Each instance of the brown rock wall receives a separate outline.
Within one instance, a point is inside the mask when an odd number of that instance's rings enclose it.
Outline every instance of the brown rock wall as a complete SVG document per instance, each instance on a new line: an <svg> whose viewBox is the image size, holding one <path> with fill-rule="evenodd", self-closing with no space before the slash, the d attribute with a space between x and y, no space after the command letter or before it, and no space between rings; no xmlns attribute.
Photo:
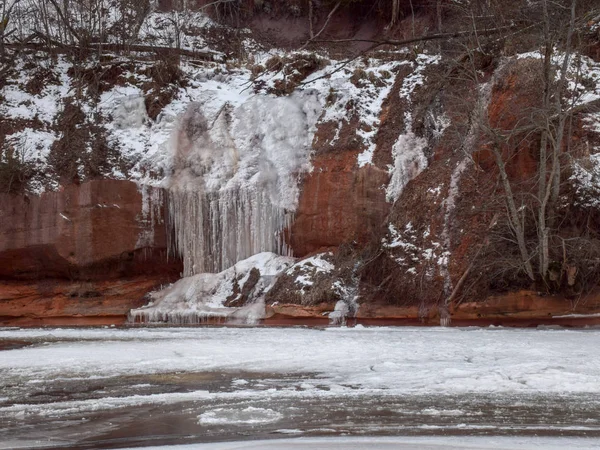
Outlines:
<svg viewBox="0 0 600 450"><path fill-rule="evenodd" d="M143 198L136 184L127 181L107 180L98 180L78 185L69 185L60 191L45 193L38 197L0 195L0 278L29 278L38 279L47 277L82 278L98 278L102 279L133 275L142 272L156 272L177 273L181 270L177 261L166 262L166 236L161 206L156 207L152 217L146 202L146 215L143 211Z"/></svg>
<svg viewBox="0 0 600 450"><path fill-rule="evenodd" d="M524 290L491 297L479 302L463 303L451 309L451 326L491 326L533 327L543 325L569 326L576 327L600 324L600 295L596 293L576 302L557 296L545 296L533 291ZM347 319L347 324L380 325L421 325L436 326L441 323L438 307L431 307L425 314L416 306L397 306L378 304L375 301L361 304L355 317ZM323 303L310 307L294 304L280 304L267 307L267 314L263 323L273 325L307 324L322 325L328 324L328 315L334 308L334 304Z"/></svg>
<svg viewBox="0 0 600 450"><path fill-rule="evenodd" d="M38 197L0 195L0 325L38 326L43 325L99 325L123 323L129 310L142 305L148 292L177 279L182 269L180 261L167 257L167 243L162 206L145 199L135 183L115 180L98 180L79 185L69 185L60 191L46 193Z"/></svg>
<svg viewBox="0 0 600 450"><path fill-rule="evenodd" d="M336 247L344 243L355 241L361 244L366 243L374 233L378 234L390 206L386 201L384 187L387 183L389 176L387 172L373 166L357 167L357 152L353 151L317 155L313 162L314 168L313 172L307 176L303 184L296 219L291 228L290 242L295 256L301 257L325 247Z"/></svg>
<svg viewBox="0 0 600 450"><path fill-rule="evenodd" d="M103 325L124 323L131 308L140 307L145 303L144 296L147 292L157 287L157 280L152 277L137 277L127 279L87 282L74 282L58 279L49 279L34 281L18 281L4 282L0 287L0 326L83 325Z"/></svg>

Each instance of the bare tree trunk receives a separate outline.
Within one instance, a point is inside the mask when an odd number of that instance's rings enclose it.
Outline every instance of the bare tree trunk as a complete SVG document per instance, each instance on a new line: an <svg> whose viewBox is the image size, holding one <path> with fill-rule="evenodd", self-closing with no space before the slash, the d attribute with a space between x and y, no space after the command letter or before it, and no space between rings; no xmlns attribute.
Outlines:
<svg viewBox="0 0 600 450"><path fill-rule="evenodd" d="M54 7L60 20L64 26L66 30L68 30L73 42L71 43L78 42L79 44L83 44L79 35L77 31L73 27L70 22L68 8L69 8L69 4L67 0L64 1L64 6L65 10L64 13L60 6L57 2L57 0L49 0Z"/></svg>
<svg viewBox="0 0 600 450"><path fill-rule="evenodd" d="M310 39L314 39L313 19L313 0L309 0L308 4L309 6L309 12L308 16L309 22L309 33Z"/></svg>
<svg viewBox="0 0 600 450"><path fill-rule="evenodd" d="M5 48L4 46L5 34L9 31L7 30L10 18L9 16L8 9L6 2L2 2L2 7L0 11L0 58L3 58L5 54Z"/></svg>
<svg viewBox="0 0 600 450"><path fill-rule="evenodd" d="M546 224L546 207L542 199L544 199L546 191L547 163L547 133L545 129L542 132L540 147L540 158L538 172L538 180L539 184L538 189L538 199L539 203L538 216L538 239L542 250L539 253L539 272L543 279L545 279L548 264L547 260L548 254L548 236Z"/></svg>
<svg viewBox="0 0 600 450"><path fill-rule="evenodd" d="M550 22L547 4L547 0L543 0L542 7L544 26L544 56L543 81L544 85L543 104L544 121L540 144L540 157L538 169L538 200L539 204L538 215L538 254L539 264L538 271L541 277L545 282L550 262L549 241L551 228L554 222L555 210L558 200L560 189L560 177L561 167L560 158L567 114L564 110L561 97L566 81L570 58L572 51L571 46L572 36L574 28L576 0L571 1L571 19L567 36L565 54L560 71L560 78L557 88L553 90L554 78L552 67L552 62L554 42L550 35ZM552 166L550 174L547 173L548 141L550 141L552 149L551 156ZM554 115L558 117L558 125L554 135L550 117ZM554 106L551 105L551 94L554 91Z"/></svg>
<svg viewBox="0 0 600 450"><path fill-rule="evenodd" d="M20 0L14 0L11 4L9 0L4 0L0 12L0 58L4 58L6 54L5 41L10 35L16 32L16 27L9 31L9 26L12 21L12 14L15 7L16 7Z"/></svg>
<svg viewBox="0 0 600 450"><path fill-rule="evenodd" d="M399 13L399 0L392 0L392 13L389 28L391 28L396 24Z"/></svg>
<svg viewBox="0 0 600 450"><path fill-rule="evenodd" d="M547 181L547 160L548 156L547 152L548 138L550 132L548 116L551 114L550 107L551 90L554 80L552 68L553 44L550 34L549 13L548 15L547 1L544 0L542 7L543 12L544 30L544 38L543 81L544 90L543 95L543 125L540 143L540 155L538 169L538 223L537 227L538 241L538 262L539 264L538 271L542 279L545 280L549 264L549 249L548 245L549 231L547 225L547 184L553 181L552 176ZM553 168L555 167L554 158L553 159Z"/></svg>
<svg viewBox="0 0 600 450"><path fill-rule="evenodd" d="M509 213L509 222L514 232L521 256L522 263L526 273L531 280L535 282L535 277L531 262L531 258L527 249L525 239L524 228L520 218L519 212L516 206L512 189L506 170L506 167L500 151L494 143L493 151L500 174L502 183L505 191L505 195L507 206Z"/></svg>
<svg viewBox="0 0 600 450"><path fill-rule="evenodd" d="M412 37L416 36L415 35L415 18L413 4L412 0L409 0L409 2L411 10L411 25Z"/></svg>
<svg viewBox="0 0 600 450"><path fill-rule="evenodd" d="M563 110L562 98L561 97L563 90L566 85L566 80L572 51L572 39L575 27L576 9L577 0L572 0L571 5L571 14L565 47L565 54L562 64L560 77L555 97L556 113L559 114L559 121L554 148L554 157L557 161L558 167L556 171L553 175L551 205L554 210L558 202L560 187L560 178L561 174L560 165L560 157L564 136L564 132L567 115Z"/></svg>
<svg viewBox="0 0 600 450"><path fill-rule="evenodd" d="M338 1L334 7L332 9L328 15L324 24L319 31L304 44L300 49L301 50L302 50L307 47L310 42L319 37L326 28L334 14L340 6L342 1Z"/></svg>

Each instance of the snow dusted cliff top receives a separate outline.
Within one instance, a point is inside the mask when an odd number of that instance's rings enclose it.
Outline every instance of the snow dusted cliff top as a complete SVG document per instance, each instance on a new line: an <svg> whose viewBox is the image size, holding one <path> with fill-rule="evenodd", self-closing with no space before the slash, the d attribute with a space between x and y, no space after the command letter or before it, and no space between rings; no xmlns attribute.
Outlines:
<svg viewBox="0 0 600 450"><path fill-rule="evenodd" d="M154 94L152 68L155 63L133 52L129 57L114 53L105 67L123 65L126 71L96 92L89 86L82 88L75 75L78 70L96 72L99 63L92 58L77 68L62 55L52 60L42 53L18 60L16 67L0 90L0 117L18 122L5 141L18 151L21 159L31 164L35 172L27 188L36 193L59 188L52 149L65 133L58 124L69 100L85 113L84 125L101 127L92 133L105 135L111 155L100 175L152 185L173 184L174 154L175 133L190 107L205 118L210 129L211 155L219 147L224 159L200 170L209 190L248 182L263 171L263 179L276 175L275 183L284 196L278 203L293 211L298 191L282 174L301 173L311 169L310 154L315 129L321 124L334 123L339 131L328 144L335 147L343 124L357 117L355 132L361 148L357 161L358 168L372 163L384 102L392 91L398 70L407 70L397 94L409 105L403 116L404 131L399 129L390 170L391 181L387 189L388 201L395 202L406 183L426 168L430 143L414 130L413 109L418 105L413 93L427 82L427 70L441 63L441 56L402 48L349 61L332 59L326 52L290 51L264 47L252 38L251 31L244 29L242 43L245 59L206 63L184 58L180 62L181 80L168 87L170 92L158 114L148 115L149 99ZM200 11L152 12L146 14L135 30L129 30L131 43L217 54L210 47L210 34L224 30ZM581 105L600 99L600 65L588 57L572 58L569 90L577 96L576 104ZM20 19L11 39L15 41L29 36L38 28L38 2L24 0L16 4L14 16ZM123 18L112 0L103 0L102 5L106 10L93 33L104 33L107 43L119 44L122 40L118 28ZM579 177L584 190L600 169L593 167ZM295 62L304 59L319 62L307 76ZM291 95L276 97L272 92L296 79ZM443 115L437 119L436 131L440 136L450 120ZM599 115L589 114L585 120L590 128L598 128ZM89 177L83 161L78 161L79 180ZM84 26L87 12L74 16L74 26ZM518 58L540 58L540 52L519 53ZM51 26L46 32L58 39L60 30ZM93 153L94 144L86 142L82 151ZM556 63L560 63L561 54L557 52ZM187 184L185 180L176 180L179 185Z"/></svg>
<svg viewBox="0 0 600 450"><path fill-rule="evenodd" d="M7 134L6 141L35 172L27 187L30 192L38 193L59 188L57 161L65 158L53 154L65 134L63 116L70 103L80 109L84 115L76 127L95 128L90 134L105 140L111 156L99 173L106 177L131 180L147 185L187 185L190 177L174 180L172 176L177 164L175 160L182 122L194 115L203 117L207 124L210 145L202 151L212 156L208 167L206 157L195 170L202 175L207 190L228 188L234 185L272 178L282 196L275 203L292 211L297 201L297 185L289 179L311 169L310 158L314 134L319 124L332 123L338 127L338 133L328 144L335 147L343 123L358 117L357 136L363 149L356 161L360 167L372 162L382 106L394 83L399 66L413 64L405 60L406 50L397 51L397 58L389 59L390 51L381 60L376 51L371 58L347 62L330 59L325 52L318 56L309 51L288 52L278 49L264 49L248 35L242 45L252 56L246 61L200 63L183 58L178 67L179 81L157 88L156 63L136 54L125 56L115 53L109 62L100 64L93 57L74 66L70 59L60 55L54 60L41 53L34 56L35 64L28 58L21 59L0 90L0 117L16 121L15 132ZM192 51L208 51L204 33L217 25L200 12L166 13L155 11L148 15L140 26L136 43L171 47L176 38L180 41L179 48ZM275 96L278 83L287 83L300 75L299 69L273 68L273 60L285 61L293 68L296 61L316 59L320 66L294 86L290 95ZM34 3L22 1L17 7L22 9L21 26L13 38L24 38L36 27ZM412 81L415 86L423 82L422 69L438 59L423 56L418 59ZM100 86L82 85L76 78L81 71L99 79ZM90 175L83 156L77 162L77 176L82 182ZM149 107L155 95L164 95L158 114L149 114ZM110 9L103 26L108 30L119 20L118 13ZM92 154L95 146L88 135L81 151ZM112 80L103 81L108 70L119 73ZM180 24L179 37L173 27L176 22ZM224 158L214 157L220 151Z"/></svg>

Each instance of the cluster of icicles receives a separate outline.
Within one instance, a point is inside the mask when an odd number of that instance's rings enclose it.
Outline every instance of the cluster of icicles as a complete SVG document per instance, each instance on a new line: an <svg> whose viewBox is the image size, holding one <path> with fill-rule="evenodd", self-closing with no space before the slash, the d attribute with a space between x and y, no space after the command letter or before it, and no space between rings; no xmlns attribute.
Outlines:
<svg viewBox="0 0 600 450"><path fill-rule="evenodd" d="M203 304L205 296L210 296L213 290L219 290L218 285L208 290L202 290L188 298L191 293L185 282L195 276L217 276L222 272L243 260L262 252L269 252L284 256L291 256L291 250L284 240L283 231L292 224L293 213L271 203L268 193L254 186L249 187L207 192L177 189L146 189L142 191L145 203L166 202L168 248L170 254L182 258L184 265L183 279L176 283L182 285L181 297L187 306L164 310L164 306L140 308L130 311L129 320L133 323L168 323L178 325L192 325L230 323L252 323L261 318L257 308L250 307L238 308L210 307ZM166 290L152 294L153 302L158 305L166 296ZM155 223L154 206L145 209L142 214L149 216L148 222ZM258 308L264 310L263 304Z"/></svg>
<svg viewBox="0 0 600 450"><path fill-rule="evenodd" d="M192 325L217 324L226 323L228 317L226 314L192 310L186 311L169 311L136 309L129 312L129 321L134 324L153 323L168 323L176 325L187 326Z"/></svg>
<svg viewBox="0 0 600 450"><path fill-rule="evenodd" d="M292 252L283 239L283 230L291 225L294 214L271 204L268 194L257 188L241 188L223 191L207 192L198 192L183 190L170 190L167 197L168 209L169 248L182 258L184 265L184 277L207 272L216 273L232 266L237 262L260 252L267 251L290 257Z"/></svg>

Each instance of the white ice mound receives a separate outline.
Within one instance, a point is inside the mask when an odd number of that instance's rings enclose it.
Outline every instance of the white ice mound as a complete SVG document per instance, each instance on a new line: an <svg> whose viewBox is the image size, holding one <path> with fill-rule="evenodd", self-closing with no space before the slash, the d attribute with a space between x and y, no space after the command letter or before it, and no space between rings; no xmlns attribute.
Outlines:
<svg viewBox="0 0 600 450"><path fill-rule="evenodd" d="M330 324L335 325L344 325L349 314L350 310L348 304L343 300L339 300L336 304L333 312L329 313Z"/></svg>
<svg viewBox="0 0 600 450"><path fill-rule="evenodd" d="M192 103L183 116L172 141L173 157L173 170L167 181L170 226L173 238L172 247L184 260L184 276L207 272L219 272L254 254L267 251L285 255L292 254L284 241L282 231L291 224L298 202L299 191L298 182L301 174L311 169L310 158L315 126L321 111L321 105L315 92L296 92L289 97L253 96L236 107L227 102L217 111L200 103Z"/></svg>
<svg viewBox="0 0 600 450"><path fill-rule="evenodd" d="M150 303L143 307L131 310L129 314L129 321L135 323L168 323L185 325L205 323L211 321L233 323L254 323L265 317L264 296L275 282L277 276L295 262L293 258L266 252L252 256L217 274L205 273L183 278L166 288L150 294Z"/></svg>

